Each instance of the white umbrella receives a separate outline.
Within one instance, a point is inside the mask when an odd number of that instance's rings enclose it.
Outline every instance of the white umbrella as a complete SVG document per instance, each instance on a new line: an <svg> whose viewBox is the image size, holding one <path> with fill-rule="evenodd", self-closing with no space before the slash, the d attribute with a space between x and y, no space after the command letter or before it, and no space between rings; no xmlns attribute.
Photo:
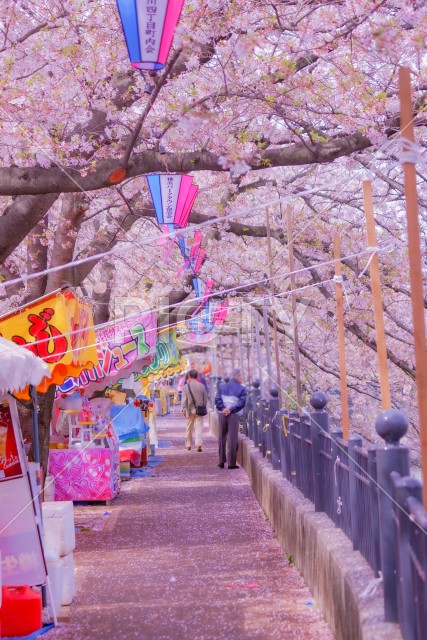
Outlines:
<svg viewBox="0 0 427 640"><path fill-rule="evenodd" d="M25 348L17 345L9 340L0 337L0 394L17 392L30 385L37 387L45 377L50 378L51 374L49 367L44 361Z"/></svg>

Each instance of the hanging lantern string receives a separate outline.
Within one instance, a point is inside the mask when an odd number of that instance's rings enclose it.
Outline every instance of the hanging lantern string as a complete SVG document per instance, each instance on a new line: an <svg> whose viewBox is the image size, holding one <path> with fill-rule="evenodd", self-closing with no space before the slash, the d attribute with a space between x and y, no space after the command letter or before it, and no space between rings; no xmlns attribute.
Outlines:
<svg viewBox="0 0 427 640"><path fill-rule="evenodd" d="M258 210L262 210L269 206L278 205L282 203L296 198L332 190L329 185L304 190L288 195L279 198L263 204L251 206L251 209L245 209L230 213L220 218L203 222L180 231L186 233L192 232L195 229L223 222L234 217L245 216L249 215ZM82 187L79 182L68 170L64 165L51 154L40 146L40 145L35 139L31 138L31 142L39 151L43 155L53 164L57 166L77 188L77 191L84 193L91 202L95 200L97 196L89 192ZM3 107L0 107L0 112L4 115L6 119L16 124L21 131L25 132L24 126L13 117L9 115ZM374 152L374 157L391 145L395 141L394 140L388 140ZM353 180L353 176L350 176L341 186L341 192ZM98 254L92 258L105 257L114 254L114 250L102 254ZM135 244L142 247L146 244L151 243L156 240L151 237L145 242ZM70 265L60 265L57 269L66 268ZM310 224L314 223L318 216L314 216ZM8 281L10 285L12 281ZM395 134L400 136L400 133Z"/></svg>
<svg viewBox="0 0 427 640"><path fill-rule="evenodd" d="M192 233L198 229L217 224L222 224L230 219L242 216L254 215L258 210L262 210L269 206L276 205L286 201L324 190L325 186L320 188L310 189L276 199L269 202L253 206L249 209L244 209L232 212L220 218L212 219L179 230L179 234L186 235ZM99 261L120 251L119 247L114 249L76 260L60 265L5 281L0 283L0 288L13 286L22 282L28 282L50 273L58 272L68 268L94 261ZM136 244L141 247L148 245L152 245L160 238L164 239L176 237L178 230L171 232L162 232L153 236L148 237ZM133 245L133 241L124 241L122 245Z"/></svg>
<svg viewBox="0 0 427 640"><path fill-rule="evenodd" d="M347 308L350 309L350 305L347 293L347 290L344 279L342 275L334 275L332 279L333 282L342 286L342 289L344 293Z"/></svg>
<svg viewBox="0 0 427 640"><path fill-rule="evenodd" d="M408 163L415 164L421 164L427 167L427 162L426 157L422 154L420 145L416 142L414 142L402 136L399 140L401 148L398 155L398 159L400 164L404 164Z"/></svg>
<svg viewBox="0 0 427 640"><path fill-rule="evenodd" d="M199 296L190 299L189 302L199 303L200 307L207 299L223 297L228 294L259 285L265 284L272 280L288 277L309 271L315 268L330 266L341 260L341 261L361 256L370 250L364 249L363 251L345 256L338 259L332 259L328 261L311 266L302 268L286 274L280 274L270 278L266 277L251 282ZM135 319L142 314L157 313L163 313L175 308L178 305L166 305L155 308L147 309L115 320L68 332L60 335L65 336L77 335L81 333L86 333L90 330L111 327L125 320ZM36 341L31 343L31 345L46 343L56 339L53 337ZM322 284L324 282L306 285L300 289L293 289L294 292ZM273 295L276 297L281 297L289 295L291 291ZM4 351L5 353L21 349L20 345ZM0 320L6 316L11 316L10 311L3 316L0 316ZM80 347L70 351L77 351L88 347ZM274 297L270 294L264 298L266 299ZM333 278L325 281L325 283L333 281ZM31 305L30 302L25 308Z"/></svg>
<svg viewBox="0 0 427 640"><path fill-rule="evenodd" d="M273 298L281 298L289 296L295 293L318 287L335 281L331 278L320 282L309 284L291 291L275 294ZM192 318L187 318L184 320L179 320L172 323L162 324L161 327L154 327L144 328L144 336L154 332L159 333L165 330L178 327ZM238 302L228 305L227 310L240 308L243 306L252 306L257 303L272 298L271 293L251 300L250 302L242 300ZM68 349L62 352L63 357L69 353L76 353L92 347L96 347L104 345L108 340L103 339L87 345ZM129 320L148 312L143 311L137 314L133 314L108 323L108 326L113 326L127 320ZM114 337L111 341L128 337L130 331L126 330L115 332ZM4 349L1 353L8 353L22 350L25 346L17 345L8 349ZM75 335L84 331L88 332L88 329L78 329L60 335L65 336ZM47 339L39 340L29 343L31 346L41 344L50 340L54 341L55 337ZM90 330L105 329L106 322L98 325L94 325ZM41 360L49 359L49 355L44 356L38 356Z"/></svg>
<svg viewBox="0 0 427 640"><path fill-rule="evenodd" d="M314 266L304 267L286 274L279 274L271 277L266 277L244 284L210 293L206 296L197 296L191 299L192 302L202 302L208 299L213 298L223 297L227 294L258 285L262 285L278 278L282 279L312 270L314 268L318 268L332 265L341 260L346 260L364 255L370 249L365 249L360 252L343 257L339 259L332 259L323 263L319 263ZM95 328L99 329L109 327L123 320L137 317L142 313L161 313L167 311L176 307L176 305L165 305L160 307L147 309L119 319L95 325L89 329ZM75 330L63 335L74 335L88 331L88 328L84 328ZM31 344L39 344L47 342L55 338L47 338ZM11 315L11 311L0 317L0 321L4 318ZM32 305L30 301L25 307L26 308Z"/></svg>
<svg viewBox="0 0 427 640"><path fill-rule="evenodd" d="M280 197L269 202L258 205L254 205L249 209L244 209L230 213L220 218L205 221L179 231L183 234L191 233L196 229L222 223L234 217L247 216L253 215L256 212L270 206L277 205L281 206L282 202L293 200L296 198L332 190L328 184L324 186L305 190L295 193ZM21 282L26 282L55 271L60 271L74 265L92 261L97 261L114 254L121 249L112 249L112 250L81 259L81 261L73 261L66 264L10 280L0 284L0 291L3 286L12 286ZM61 163L48 152L43 149L36 140L31 139L32 144L53 164L57 166L76 186L78 191L84 193L90 201L94 201L96 196L85 190L76 179ZM4 108L0 106L0 111L6 118L17 125L20 130L25 131L23 125L14 118L8 114ZM374 157L387 148L398 138L394 138L388 140L374 152ZM144 241L134 243L141 248L147 244L152 244L158 239L151 236ZM353 176L351 176L342 184L340 192L353 180ZM314 216L311 220L308 226L312 224L317 220L318 216ZM170 233L170 237L175 237L176 231ZM122 244L135 244L132 242L126 241ZM400 137L401 131L395 135ZM375 161L372 159L370 165Z"/></svg>
<svg viewBox="0 0 427 640"><path fill-rule="evenodd" d="M378 246L368 246L365 251L371 252L371 254L366 265L358 277L359 279L363 277L369 268L374 257L376 255L381 252L390 253L393 251L394 246L390 243L381 248Z"/></svg>

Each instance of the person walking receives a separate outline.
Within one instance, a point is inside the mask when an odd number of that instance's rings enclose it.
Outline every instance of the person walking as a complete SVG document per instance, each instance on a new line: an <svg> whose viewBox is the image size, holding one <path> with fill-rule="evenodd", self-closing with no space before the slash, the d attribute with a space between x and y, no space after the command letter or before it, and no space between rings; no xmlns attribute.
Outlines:
<svg viewBox="0 0 427 640"><path fill-rule="evenodd" d="M247 395L246 389L242 384L242 376L239 369L235 369L232 375L232 379L219 387L215 400L215 405L219 415L219 467L223 469L226 461L226 456L227 438L228 440L228 469L234 469L238 468L236 461L237 447L238 443L239 417L242 413L246 403Z"/></svg>
<svg viewBox="0 0 427 640"><path fill-rule="evenodd" d="M198 376L197 370L191 369L188 376L188 381L184 386L182 392L181 406L183 415L187 418L186 441L185 445L187 450L191 450L192 442L193 426L195 429L195 447L198 452L202 452L203 422L203 416L196 413L196 407L207 406L208 400L207 392L205 386L197 380Z"/></svg>

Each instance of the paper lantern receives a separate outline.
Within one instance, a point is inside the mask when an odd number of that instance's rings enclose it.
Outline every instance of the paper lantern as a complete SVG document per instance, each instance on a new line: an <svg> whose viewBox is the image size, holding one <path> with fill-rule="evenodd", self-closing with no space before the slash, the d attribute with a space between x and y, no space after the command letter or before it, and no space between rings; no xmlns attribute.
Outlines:
<svg viewBox="0 0 427 640"><path fill-rule="evenodd" d="M197 275L207 254L205 250L201 247L203 237L200 231L196 231L194 235L192 244L190 246L183 236L178 236L178 244L182 255L185 261L178 273L179 277L186 268L191 269L195 275Z"/></svg>
<svg viewBox="0 0 427 640"><path fill-rule="evenodd" d="M185 324L186 329L183 336L188 342L195 344L205 344L213 340L220 329L220 325L224 324L228 309L228 301L223 302L219 301L207 300L201 307L198 313L187 320Z"/></svg>
<svg viewBox="0 0 427 640"><path fill-rule="evenodd" d="M190 213L198 192L198 186L193 184L193 177L185 174L153 174L147 176L148 183L154 206L157 220L161 224L174 225L178 227L183 228L187 225Z"/></svg>
<svg viewBox="0 0 427 640"><path fill-rule="evenodd" d="M179 20L184 0L117 0L117 4L130 59L132 66L141 70L156 71L161 69L165 66L173 40L174 32Z"/></svg>
<svg viewBox="0 0 427 640"><path fill-rule="evenodd" d="M197 314L204 304L209 298L213 289L214 281L213 279L208 279L205 284L200 278L196 277L193 280L193 285L196 295L196 299L200 300L200 303L192 314L193 317Z"/></svg>

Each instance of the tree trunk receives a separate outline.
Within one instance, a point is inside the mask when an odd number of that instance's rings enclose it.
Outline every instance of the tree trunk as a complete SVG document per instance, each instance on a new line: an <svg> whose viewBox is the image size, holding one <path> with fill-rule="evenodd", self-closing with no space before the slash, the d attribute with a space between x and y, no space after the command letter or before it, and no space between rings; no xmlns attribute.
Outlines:
<svg viewBox="0 0 427 640"><path fill-rule="evenodd" d="M88 207L88 202L83 194L63 194L61 214L55 234L50 267L54 268L60 266L65 265L73 260L74 253L77 235L82 223L84 215ZM67 284L73 284L73 267L48 274L46 293L51 292Z"/></svg>
<svg viewBox="0 0 427 640"><path fill-rule="evenodd" d="M112 288L111 282L114 276L115 268L113 262L106 262L99 271L99 276L93 290L92 298L95 303L94 321L95 325L108 322L110 315L110 303Z"/></svg>
<svg viewBox="0 0 427 640"><path fill-rule="evenodd" d="M28 274L36 273L46 270L48 257L48 248L46 238L47 225L45 220L41 220L34 228L28 237L27 246L27 270ZM46 292L47 275L44 275L28 281L27 286L27 293L26 300L31 301L40 297Z"/></svg>
<svg viewBox="0 0 427 640"><path fill-rule="evenodd" d="M45 394L38 394L39 412L38 411L39 431L40 463L43 470L43 479L47 474L49 451L49 444L50 424L52 409L56 388L53 384ZM25 440L32 444L28 456L30 461L34 461L33 446L32 408L30 406L26 407L22 403L18 403L18 410L22 433Z"/></svg>

